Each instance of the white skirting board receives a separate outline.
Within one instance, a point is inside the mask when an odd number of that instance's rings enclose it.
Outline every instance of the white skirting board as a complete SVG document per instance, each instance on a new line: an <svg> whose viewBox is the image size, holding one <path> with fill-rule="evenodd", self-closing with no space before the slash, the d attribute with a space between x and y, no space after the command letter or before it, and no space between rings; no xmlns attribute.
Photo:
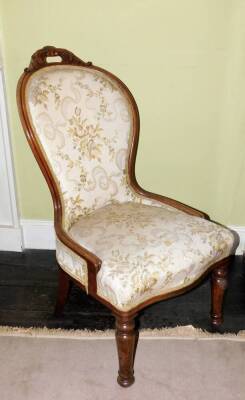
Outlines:
<svg viewBox="0 0 245 400"><path fill-rule="evenodd" d="M12 251L21 252L22 250L22 235L21 228L13 226L0 226L0 251Z"/></svg>
<svg viewBox="0 0 245 400"><path fill-rule="evenodd" d="M45 220L28 220L24 219L20 221L21 225L23 241L23 247L27 249L55 249L55 235L54 230L53 221ZM239 234L240 238L240 244L237 250L236 254L242 254L245 250L245 226L230 226L230 228L234 230ZM0 249L1 247L1 236L0 238Z"/></svg>
<svg viewBox="0 0 245 400"><path fill-rule="evenodd" d="M235 231L236 231L240 238L240 242L236 252L237 255L243 255L245 251L245 226L242 226L230 225L229 228Z"/></svg>
<svg viewBox="0 0 245 400"><path fill-rule="evenodd" d="M47 220L33 220L21 219L20 223L22 231L23 243L23 248L26 249L55 249L55 237L54 226L53 221Z"/></svg>

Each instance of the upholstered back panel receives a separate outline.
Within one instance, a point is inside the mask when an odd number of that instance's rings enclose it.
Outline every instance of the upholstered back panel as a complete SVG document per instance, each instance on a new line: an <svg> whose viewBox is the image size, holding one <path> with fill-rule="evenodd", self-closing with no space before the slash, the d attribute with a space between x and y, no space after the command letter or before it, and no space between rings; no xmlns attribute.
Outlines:
<svg viewBox="0 0 245 400"><path fill-rule="evenodd" d="M51 170L57 182L63 202L64 216L64 225L67 230L78 216L89 213L94 210L114 201L128 201L132 199L132 193L127 182L127 157L132 128L132 107L126 93L115 80L100 71L78 66L55 66L40 69L32 74L28 81L25 92L27 108L30 120Z"/></svg>

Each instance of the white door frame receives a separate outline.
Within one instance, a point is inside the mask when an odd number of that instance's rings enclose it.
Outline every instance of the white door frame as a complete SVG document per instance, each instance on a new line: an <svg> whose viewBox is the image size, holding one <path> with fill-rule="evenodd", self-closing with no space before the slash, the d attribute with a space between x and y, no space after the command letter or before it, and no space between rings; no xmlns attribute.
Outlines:
<svg viewBox="0 0 245 400"><path fill-rule="evenodd" d="M4 77L3 70L0 64L0 250L13 251L22 251L22 238L20 226L16 195L15 179L14 174L13 161L7 114L7 105L5 92Z"/></svg>

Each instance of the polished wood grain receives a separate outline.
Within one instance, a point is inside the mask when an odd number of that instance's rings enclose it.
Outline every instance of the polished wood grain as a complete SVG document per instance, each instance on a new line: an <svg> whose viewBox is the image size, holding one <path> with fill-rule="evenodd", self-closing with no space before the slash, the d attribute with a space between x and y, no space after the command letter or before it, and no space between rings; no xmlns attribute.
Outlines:
<svg viewBox="0 0 245 400"><path fill-rule="evenodd" d="M135 326L135 315L129 319L116 314L116 338L118 354L119 361L119 365L118 376L117 380L121 387L126 387L130 386L135 382L134 373L134 369L133 369L137 343L138 339L138 330Z"/></svg>
<svg viewBox="0 0 245 400"><path fill-rule="evenodd" d="M214 268L212 272L211 283L211 295L212 297L211 316L213 326L218 327L222 324L223 320L223 302L225 291L228 285L228 271L229 263L225 259L218 267Z"/></svg>
<svg viewBox="0 0 245 400"><path fill-rule="evenodd" d="M156 296L140 304L133 309L127 312L121 312L97 294L97 275L101 267L102 261L97 256L87 249L75 242L64 229L62 224L63 206L57 183L47 162L37 139L28 115L25 96L26 85L32 74L39 69L55 65L74 65L95 70L100 71L109 77L115 80L128 100L132 111L132 139L130 145L128 161L128 175L129 183L132 187L139 195L153 199L172 206L189 214L195 216L202 218L209 219L207 214L194 208L170 198L149 192L145 190L138 184L135 173L135 165L139 136L140 122L138 108L133 96L125 84L119 79L111 73L99 67L95 66L90 62L85 62L69 51L61 48L56 48L52 46L47 46L33 53L29 67L25 69L19 80L17 90L17 100L19 113L23 128L32 151L47 182L52 196L54 207L54 223L56 234L59 240L79 256L86 260L88 271L88 293L105 305L117 315L117 340L119 352L119 359L121 358L119 371L123 371L120 376L119 383L122 384L124 376L128 376L123 386L128 386L133 381L132 372L132 359L131 354L134 341L134 330L132 321L136 313L145 307L156 302L178 295L189 290L200 282L207 273L213 269L217 269L213 279L214 285L213 294L214 311L212 315L217 314L217 317L212 317L213 325L218 325L217 321L221 321L220 311L221 295L221 291L217 275L222 263L226 265L230 264L230 257L209 267L207 271L193 283L188 286L166 294ZM67 287L65 275L63 275L63 280L60 285L58 308L62 309L63 302L67 295ZM60 56L61 62L49 62L48 58ZM71 280L84 290L86 289L75 279L70 277ZM234 244L234 250L238 245L238 237L234 235L235 239ZM126 358L120 355L128 353ZM123 330L128 333L123 334Z"/></svg>

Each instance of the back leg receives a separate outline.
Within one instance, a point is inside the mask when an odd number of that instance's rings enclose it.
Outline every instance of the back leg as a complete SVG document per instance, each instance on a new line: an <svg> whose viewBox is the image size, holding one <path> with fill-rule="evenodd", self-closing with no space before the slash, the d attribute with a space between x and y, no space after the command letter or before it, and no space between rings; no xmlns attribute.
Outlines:
<svg viewBox="0 0 245 400"><path fill-rule="evenodd" d="M66 301L68 297L71 286L71 281L68 274L61 268L59 268L58 288L57 299L54 313L56 317L58 317L62 315Z"/></svg>
<svg viewBox="0 0 245 400"><path fill-rule="evenodd" d="M219 327L223 322L223 302L225 291L228 285L228 268L233 258L229 257L222 262L212 271L211 284L211 294L212 298L211 313L211 319L213 327Z"/></svg>

